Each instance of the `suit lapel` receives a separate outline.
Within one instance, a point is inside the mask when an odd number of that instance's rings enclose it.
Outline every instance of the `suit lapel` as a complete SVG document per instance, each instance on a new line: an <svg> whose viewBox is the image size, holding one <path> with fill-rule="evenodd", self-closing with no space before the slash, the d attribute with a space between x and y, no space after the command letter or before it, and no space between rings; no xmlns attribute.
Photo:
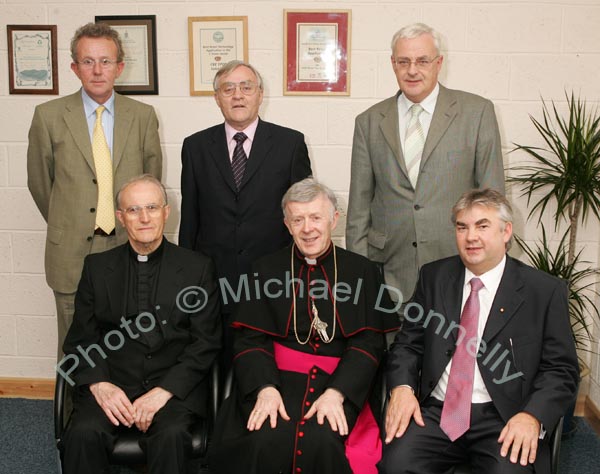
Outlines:
<svg viewBox="0 0 600 474"><path fill-rule="evenodd" d="M483 335L483 339L489 343L514 316L516 312L523 302L523 298L520 291L523 286L523 282L518 271L514 260L507 255L506 265L487 320Z"/></svg>
<svg viewBox="0 0 600 474"><path fill-rule="evenodd" d="M171 255L174 245L167 241L165 241L161 263L157 288L156 303L159 308L156 309L157 323L163 333L163 325L165 325L172 313L174 305L178 300L178 293L184 290L183 281L182 266L178 260Z"/></svg>
<svg viewBox="0 0 600 474"><path fill-rule="evenodd" d="M272 145L271 136L271 131L269 126L259 119L258 125L255 134L252 144L250 155L248 158L246 167L241 183L240 190L247 183L260 167L268 154Z"/></svg>
<svg viewBox="0 0 600 474"><path fill-rule="evenodd" d="M66 104L64 116L64 121L72 136L74 141L91 169L95 174L95 167L92 153L91 142L81 95L80 91L69 96Z"/></svg>
<svg viewBox="0 0 600 474"><path fill-rule="evenodd" d="M237 189L235 183L228 150L224 124L215 128L210 147L210 152L217 168L225 181L234 193L237 193Z"/></svg>
<svg viewBox="0 0 600 474"><path fill-rule="evenodd" d="M408 180L408 173L400 144L399 131L399 122L397 100L399 93L389 100L389 106L387 110L383 112L383 116L380 125L380 129L399 166Z"/></svg>
<svg viewBox="0 0 600 474"><path fill-rule="evenodd" d="M130 111L130 107L125 99L115 92L115 106L114 129L113 156L113 170L117 169L123 154L132 123L132 118L133 114Z"/></svg>
<svg viewBox="0 0 600 474"><path fill-rule="evenodd" d="M443 283L444 286L442 294L444 295L442 304L444 309L444 314L449 323L453 322L460 325L461 310L463 291L463 287L465 275L465 269L458 257L456 257L455 266L446 276L445 280ZM456 331L452 331L452 336L455 341L456 339Z"/></svg>
<svg viewBox="0 0 600 474"><path fill-rule="evenodd" d="M128 277L128 270L129 256L128 245L122 245L120 251L113 254L114 258L107 260L106 264L105 281L111 314L116 315L117 319L121 317L127 317L125 303L125 292L129 286Z"/></svg>
<svg viewBox="0 0 600 474"><path fill-rule="evenodd" d="M421 169L425 163L458 113L458 103L453 94L440 84L440 89L431 123L424 146L421 162Z"/></svg>

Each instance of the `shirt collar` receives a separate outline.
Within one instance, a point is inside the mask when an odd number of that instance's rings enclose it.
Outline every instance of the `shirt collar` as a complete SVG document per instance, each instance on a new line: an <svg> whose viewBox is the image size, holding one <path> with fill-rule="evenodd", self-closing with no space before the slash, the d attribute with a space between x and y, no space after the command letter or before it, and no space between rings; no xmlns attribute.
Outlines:
<svg viewBox="0 0 600 474"><path fill-rule="evenodd" d="M493 268L482 274L478 276L465 267L465 275L464 286L470 286L470 282L472 278L478 278L483 282L484 286L491 294L495 294L500 282L505 268L506 262L506 253L501 261Z"/></svg>
<svg viewBox="0 0 600 474"><path fill-rule="evenodd" d="M244 129L241 132L245 133L250 143L252 143L254 138L259 120L258 116L250 125ZM241 131L237 130L230 125L225 121L225 128L227 143L231 142L235 134Z"/></svg>
<svg viewBox="0 0 600 474"><path fill-rule="evenodd" d="M84 109L86 118L91 116L95 114L97 109L100 105L104 106L107 112L114 116L114 109L115 95L114 90L109 99L103 104L99 104L90 97L83 88L81 90Z"/></svg>
<svg viewBox="0 0 600 474"><path fill-rule="evenodd" d="M422 101L421 100L420 104L426 113L433 115L433 114L439 93L440 88L438 82L435 87L431 93ZM402 116L406 116L414 103L407 98L404 94L399 94L398 99L399 112Z"/></svg>
<svg viewBox="0 0 600 474"><path fill-rule="evenodd" d="M333 247L333 242L331 241L329 246L327 250L321 255L315 259L307 259L302 253L296 245L294 245L294 250L296 257L304 264L309 265L320 265L331 255Z"/></svg>

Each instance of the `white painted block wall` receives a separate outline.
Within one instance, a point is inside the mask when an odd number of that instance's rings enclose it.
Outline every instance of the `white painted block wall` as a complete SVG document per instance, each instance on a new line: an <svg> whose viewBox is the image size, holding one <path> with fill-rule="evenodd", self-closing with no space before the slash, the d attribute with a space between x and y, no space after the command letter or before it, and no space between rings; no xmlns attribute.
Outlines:
<svg viewBox="0 0 600 474"><path fill-rule="evenodd" d="M355 116L374 103L397 92L389 60L389 41L399 27L414 21L425 21L440 30L445 38L445 60L441 80L447 87L464 89L490 98L496 106L507 166L515 163L520 156L508 153L515 143L540 144L527 114L540 115L540 96L563 102L565 89L576 91L593 103L600 101L600 9L597 0L495 1L466 0L461 2L435 1L370 0L317 2L305 1L163 1L0 0L0 377L53 377L56 332L53 295L45 283L43 260L45 226L26 188L26 162L27 134L35 105L54 97L8 94L6 24L57 24L60 95L72 93L80 84L70 69L69 41L76 28L100 15L156 14L160 95L139 97L157 109L165 161L163 175L175 211L167 228L170 238L176 235L179 218L180 145L185 136L223 120L212 97L189 97L187 17L192 16L247 15L249 19L249 60L263 73L267 86L261 115L264 119L301 130L305 134L316 176L336 190L345 206L349 187L351 142ZM347 97L283 96L283 9L352 9L351 95ZM586 260L599 263L600 226L593 221L579 233ZM516 211L516 231L530 241L538 236L536 223L525 224L526 202L515 192L508 192ZM592 399L600 406L600 366L597 356L587 356L593 368L589 388Z"/></svg>

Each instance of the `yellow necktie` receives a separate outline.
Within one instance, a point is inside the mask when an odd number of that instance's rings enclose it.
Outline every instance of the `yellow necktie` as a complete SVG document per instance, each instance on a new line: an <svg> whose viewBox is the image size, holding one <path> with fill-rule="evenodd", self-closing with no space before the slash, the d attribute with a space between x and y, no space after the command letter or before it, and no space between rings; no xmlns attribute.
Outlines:
<svg viewBox="0 0 600 474"><path fill-rule="evenodd" d="M92 140L92 148L96 174L98 190L98 200L96 212L96 226L109 234L115 229L115 216L113 194L113 169L110 150L106 141L102 125L102 114L105 109L105 106L99 106L96 110L96 118Z"/></svg>

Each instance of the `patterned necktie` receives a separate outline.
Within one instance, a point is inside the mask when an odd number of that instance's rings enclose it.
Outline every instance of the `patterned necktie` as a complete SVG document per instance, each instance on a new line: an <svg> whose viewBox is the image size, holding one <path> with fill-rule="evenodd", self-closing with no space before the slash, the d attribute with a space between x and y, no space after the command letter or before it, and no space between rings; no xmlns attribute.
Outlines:
<svg viewBox="0 0 600 474"><path fill-rule="evenodd" d="M419 118L420 115L424 110L420 104L413 104L410 109L411 115L407 127L404 148L405 163L408 171L409 179L413 187L416 187L421 159L425 142L425 136Z"/></svg>
<svg viewBox="0 0 600 474"><path fill-rule="evenodd" d="M234 150L231 164L235 182L236 184L236 188L239 190L246 166L247 156L243 147L243 144L247 137L243 132L237 132L233 138L237 142Z"/></svg>
<svg viewBox="0 0 600 474"><path fill-rule="evenodd" d="M478 325L480 306L478 292L484 286L480 279L474 278L470 280L471 291L465 305L461 316L460 325L465 330L464 337L457 346L452 361L440 422L440 427L447 435L450 440L454 441L464 434L469 428L470 424L471 406L476 354L472 354L474 346L470 341L477 338ZM468 344L471 350L467 349Z"/></svg>
<svg viewBox="0 0 600 474"><path fill-rule="evenodd" d="M92 141L92 147L98 190L98 199L96 213L96 227L102 229L106 234L111 234L115 227L115 215L113 193L113 167L110 150L106 141L102 125L102 114L105 109L105 106L99 106L96 110L96 119L93 132Z"/></svg>

